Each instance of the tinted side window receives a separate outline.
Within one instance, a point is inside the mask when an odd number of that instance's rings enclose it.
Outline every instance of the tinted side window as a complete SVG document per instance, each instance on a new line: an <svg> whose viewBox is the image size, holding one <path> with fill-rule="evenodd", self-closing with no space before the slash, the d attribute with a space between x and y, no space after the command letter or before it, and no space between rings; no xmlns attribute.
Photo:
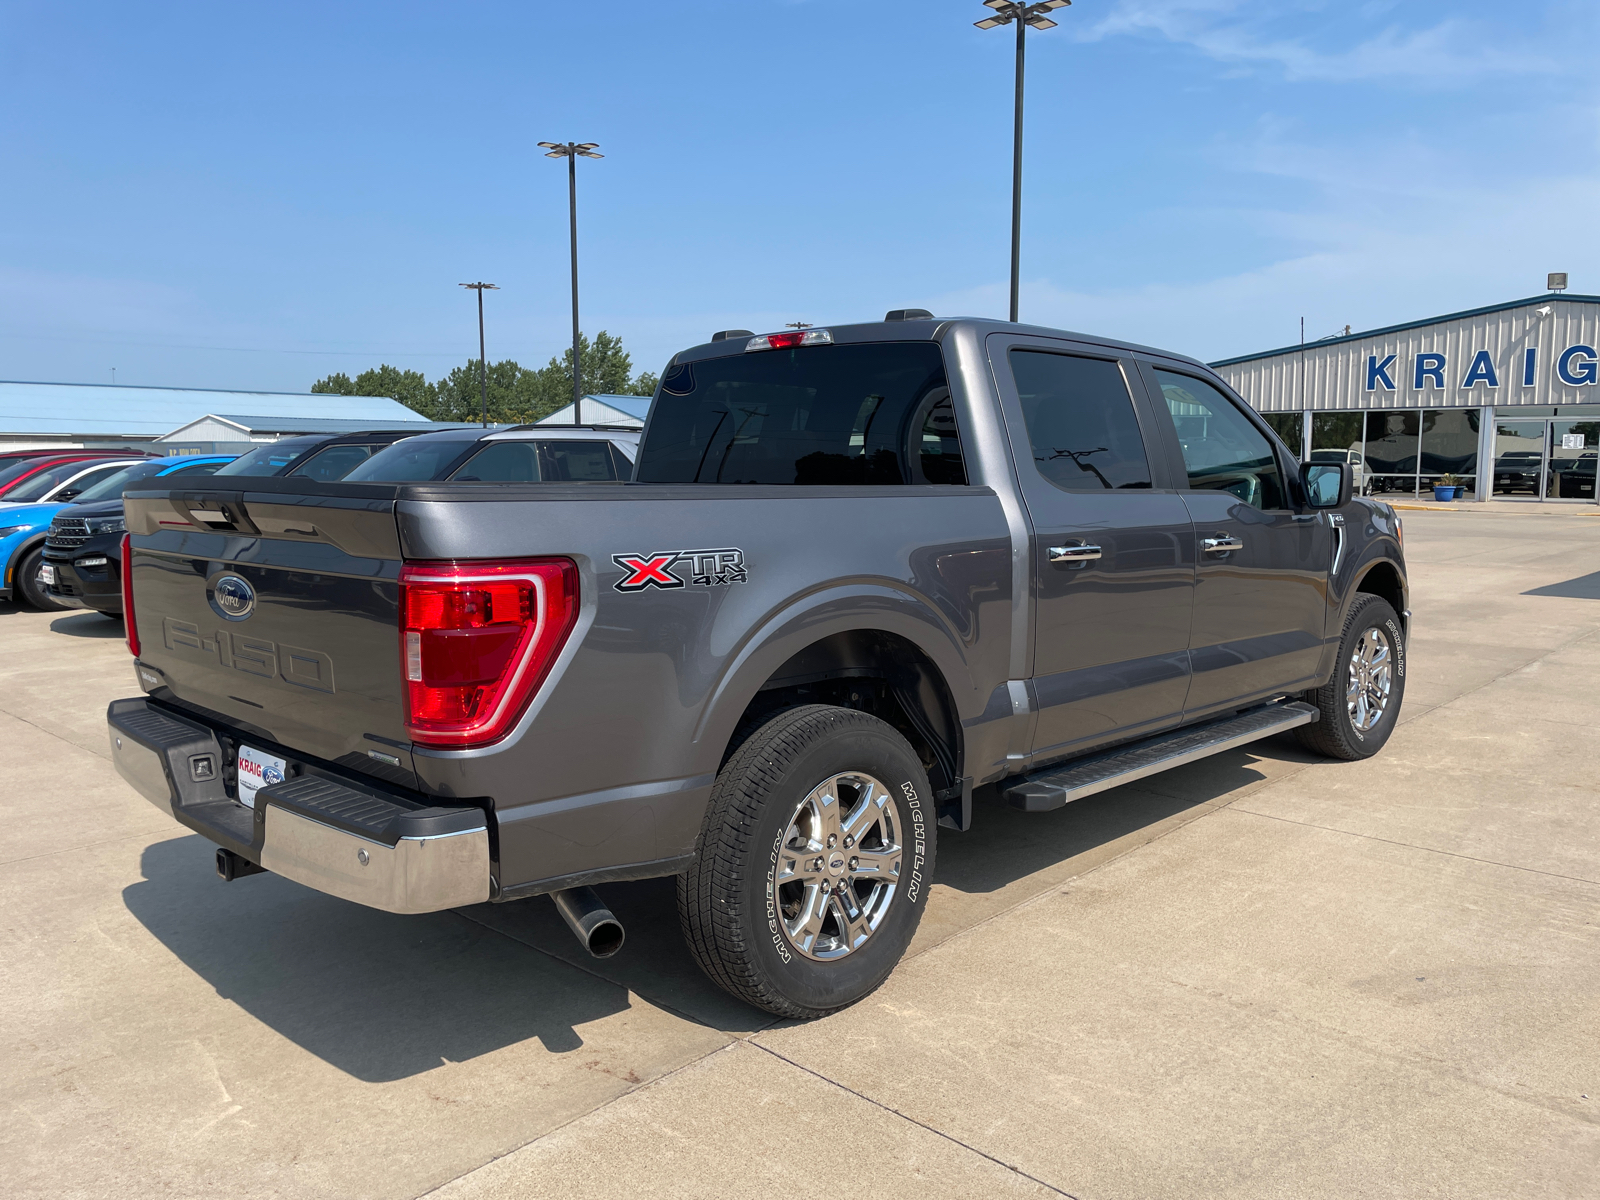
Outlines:
<svg viewBox="0 0 1600 1200"><path fill-rule="evenodd" d="M479 451L451 475L451 480L501 482L538 482L541 478L536 444L524 441L506 441L489 444Z"/></svg>
<svg viewBox="0 0 1600 1200"><path fill-rule="evenodd" d="M1152 487L1151 474L1132 399L1118 363L1054 353L1018 349L1011 352L1010 359L1036 467L1046 480L1065 490L1146 489Z"/></svg>
<svg viewBox="0 0 1600 1200"><path fill-rule="evenodd" d="M1185 462L1190 487L1199 490L1224 490L1259 509L1285 508L1285 492L1276 457L1267 438L1222 393L1201 379L1156 369L1156 375L1176 427Z"/></svg>
<svg viewBox="0 0 1600 1200"><path fill-rule="evenodd" d="M367 445L348 444L332 446L313 454L287 474L292 477L303 477L325 482L340 480L370 457L374 448Z"/></svg>
<svg viewBox="0 0 1600 1200"><path fill-rule="evenodd" d="M952 452L938 428L935 393L948 394L942 354L935 344L924 342L825 345L731 355L670 367L654 402L648 440L641 448L636 477L641 482L836 485L897 485L953 477ZM931 419L941 447L936 455L923 436Z"/></svg>
<svg viewBox="0 0 1600 1200"><path fill-rule="evenodd" d="M539 443L541 474L546 481L612 481L617 478L609 448L609 443L604 441L553 440Z"/></svg>

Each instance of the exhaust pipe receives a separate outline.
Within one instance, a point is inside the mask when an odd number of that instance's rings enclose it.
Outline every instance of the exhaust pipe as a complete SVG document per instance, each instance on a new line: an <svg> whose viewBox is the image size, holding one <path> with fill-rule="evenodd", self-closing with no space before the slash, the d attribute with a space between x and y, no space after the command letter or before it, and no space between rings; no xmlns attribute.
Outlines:
<svg viewBox="0 0 1600 1200"><path fill-rule="evenodd" d="M551 894L555 907L579 941L595 958L607 958L618 952L624 943L625 936L623 926L605 905L593 888L585 886L559 891Z"/></svg>
<svg viewBox="0 0 1600 1200"><path fill-rule="evenodd" d="M223 881L232 881L246 876L266 872L264 868L237 854L224 848L218 848L216 852L216 873Z"/></svg>

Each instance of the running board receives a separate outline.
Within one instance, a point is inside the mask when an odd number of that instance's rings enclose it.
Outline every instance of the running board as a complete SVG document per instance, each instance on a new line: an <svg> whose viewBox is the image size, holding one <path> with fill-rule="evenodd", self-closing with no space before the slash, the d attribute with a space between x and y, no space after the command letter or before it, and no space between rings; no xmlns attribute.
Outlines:
<svg viewBox="0 0 1600 1200"><path fill-rule="evenodd" d="M1303 701L1265 705L1239 714L1180 729L1090 757L1046 768L1003 791L1011 806L1027 812L1042 812L1060 808L1069 802L1319 720L1320 712Z"/></svg>

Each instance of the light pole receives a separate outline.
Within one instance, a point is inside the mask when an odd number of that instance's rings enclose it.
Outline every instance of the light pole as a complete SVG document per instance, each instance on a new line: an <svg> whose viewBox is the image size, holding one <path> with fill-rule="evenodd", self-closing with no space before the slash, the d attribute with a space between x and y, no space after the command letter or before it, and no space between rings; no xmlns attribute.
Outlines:
<svg viewBox="0 0 1600 1200"><path fill-rule="evenodd" d="M600 159L605 157L595 152L598 143L561 143L539 142L539 146L547 149L547 157L567 159L569 166L569 199L570 219L574 397L573 425L581 424L581 378L578 285L575 167L577 157Z"/></svg>
<svg viewBox="0 0 1600 1200"><path fill-rule="evenodd" d="M1014 0L984 0L985 5L996 11L995 16L974 22L981 30L1016 23L1016 48L1011 262L1009 320L1018 322L1023 121L1025 36L1027 26L1042 30L1056 27L1057 23L1044 14L1070 5L1071 0L1042 0L1029 4L1019 3Z"/></svg>
<svg viewBox="0 0 1600 1200"><path fill-rule="evenodd" d="M483 296L483 290L499 290L498 286L480 281L475 283L461 283L462 287L475 290L477 294L478 315L480 330L480 386L482 410L482 425L486 427L487 421L486 357L485 352Z"/></svg>

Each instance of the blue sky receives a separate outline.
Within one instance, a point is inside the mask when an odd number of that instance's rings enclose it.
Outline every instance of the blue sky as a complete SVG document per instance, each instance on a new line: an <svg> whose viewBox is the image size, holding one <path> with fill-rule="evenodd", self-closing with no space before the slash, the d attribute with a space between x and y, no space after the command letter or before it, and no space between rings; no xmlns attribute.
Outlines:
<svg viewBox="0 0 1600 1200"><path fill-rule="evenodd" d="M976 31L979 0L678 0L496 4L0 4L0 377L118 383L303 390L324 373L390 362L437 376L476 353L476 310L457 282L489 279L489 356L540 366L569 339L565 166L536 150L538 140L596 140L607 158L579 166L584 329L610 329L648 369L720 328L874 319L893 306L1004 316L1008 259L1011 33ZM1325 3L1308 0L1076 0L1055 31L1030 36L1022 310L1024 320L1124 337L1213 359L1294 342L1302 314L1311 338L1531 295L1551 270L1569 270L1574 292L1599 293L1600 7L1591 0Z"/></svg>

